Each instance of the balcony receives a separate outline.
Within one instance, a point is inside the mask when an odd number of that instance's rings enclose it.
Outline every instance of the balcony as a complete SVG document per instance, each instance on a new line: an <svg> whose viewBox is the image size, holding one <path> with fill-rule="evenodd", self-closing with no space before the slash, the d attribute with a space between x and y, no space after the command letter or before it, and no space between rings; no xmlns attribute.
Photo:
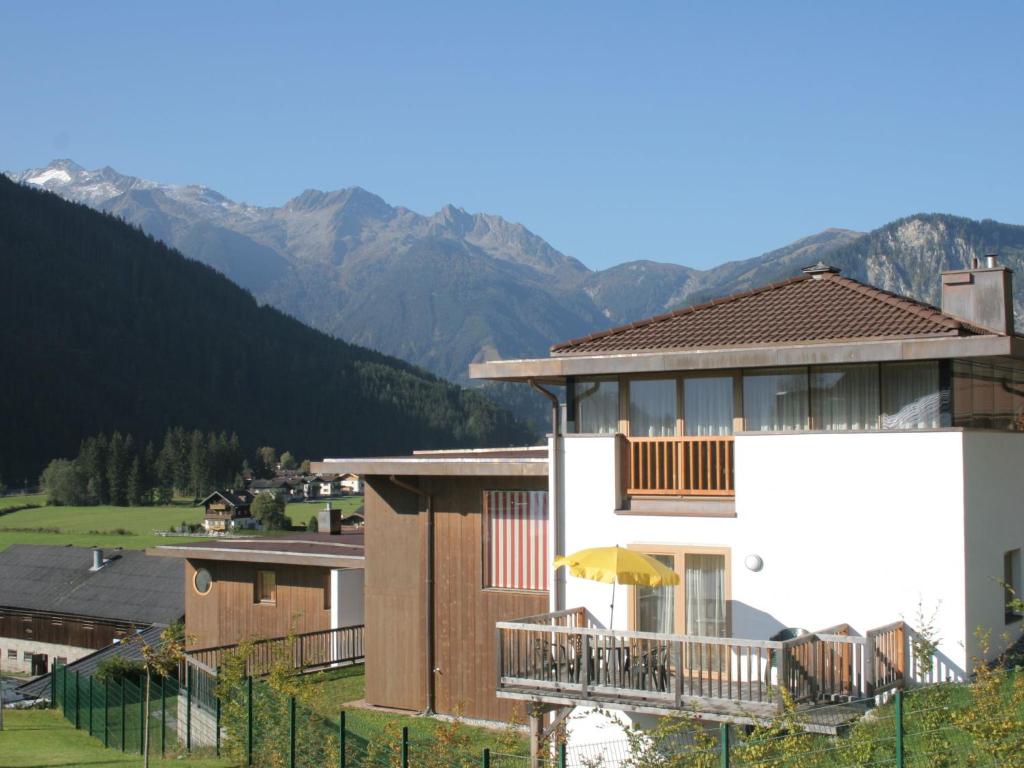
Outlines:
<svg viewBox="0 0 1024 768"><path fill-rule="evenodd" d="M623 437L622 459L624 463L627 496L685 496L730 497L734 495L734 440L732 436L707 437L688 436L684 437Z"/></svg>
<svg viewBox="0 0 1024 768"><path fill-rule="evenodd" d="M708 719L750 723L783 710L782 688L786 689L803 715L807 729L831 733L865 712L864 700L904 685L907 635L902 621L869 632L863 637L851 636L847 625L780 641L616 631L597 627L587 610L578 608L497 624L497 696L544 705L610 707L659 715L688 710Z"/></svg>

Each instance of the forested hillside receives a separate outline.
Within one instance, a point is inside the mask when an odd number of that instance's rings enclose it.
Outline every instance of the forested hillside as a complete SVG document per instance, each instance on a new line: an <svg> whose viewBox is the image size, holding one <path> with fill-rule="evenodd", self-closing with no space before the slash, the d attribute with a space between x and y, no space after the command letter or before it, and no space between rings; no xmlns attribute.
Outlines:
<svg viewBox="0 0 1024 768"><path fill-rule="evenodd" d="M116 218L0 178L0 462L0 478L16 482L35 476L50 458L77 454L81 437L103 431L132 432L138 440L158 439L169 425L184 423L196 428L236 431L243 443L285 445L308 456L369 455L457 445L504 445L532 440L527 430L479 394L459 388L407 363L331 338L270 307L259 306L251 295L208 267L191 260Z"/></svg>

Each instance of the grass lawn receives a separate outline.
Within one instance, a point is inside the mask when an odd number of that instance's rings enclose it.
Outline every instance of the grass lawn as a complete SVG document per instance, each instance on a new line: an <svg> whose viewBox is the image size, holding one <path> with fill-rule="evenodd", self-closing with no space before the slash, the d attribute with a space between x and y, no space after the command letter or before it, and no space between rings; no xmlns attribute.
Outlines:
<svg viewBox="0 0 1024 768"><path fill-rule="evenodd" d="M40 507L0 515L0 551L13 543L90 546L109 548L142 549L162 544L171 544L197 541L194 537L158 536L153 531L166 530L183 522L191 524L199 523L203 517L203 508L192 506L191 500L177 500L168 506L124 507L107 506L73 507L45 506L45 495L0 497L0 509L34 503ZM295 525L303 525L324 505L323 501L307 503L292 503L287 506L287 513ZM334 507L341 509L343 515L353 513L362 503L362 496L331 500ZM259 535L287 535L288 532L274 531Z"/></svg>
<svg viewBox="0 0 1024 768"><path fill-rule="evenodd" d="M87 732L77 730L55 710L4 710L4 731L0 733L0 768L63 768L71 766L89 766L93 768L103 768L118 766L143 765L142 758L137 754L127 754L103 747L100 741L89 736ZM193 768L228 768L229 762L217 759L169 760L151 759L151 765L161 768L184 765Z"/></svg>
<svg viewBox="0 0 1024 768"><path fill-rule="evenodd" d="M193 540L185 537L162 537L154 534L153 530L165 530L182 522L197 523L203 518L203 508L194 508L188 502L177 502L168 506L132 507L99 506L87 507L59 507L47 506L15 512L0 516L0 550L14 543L90 546L95 545L107 548L141 549L159 544L183 542ZM20 496L1 499L5 506L46 502L43 496Z"/></svg>
<svg viewBox="0 0 1024 768"><path fill-rule="evenodd" d="M390 722L390 731L400 733L401 726L409 726L411 749L435 741L435 734L440 722L431 718L350 707L346 706L349 702L363 699L365 679L363 665L320 673L309 678L315 690L314 705L319 714L337 724L339 710L344 708L346 712L346 725L350 736L361 742L381 738ZM459 723L458 728L467 741L467 748L470 754L479 755L485 746L495 750L499 743L511 740L508 732ZM516 734L513 740L517 743L511 751L516 754L529 754L528 742L524 734ZM507 751L511 747L507 746L502 751Z"/></svg>
<svg viewBox="0 0 1024 768"><path fill-rule="evenodd" d="M0 510L7 508L29 504L38 505L43 505L47 502L44 494L35 494L33 495L0 496Z"/></svg>

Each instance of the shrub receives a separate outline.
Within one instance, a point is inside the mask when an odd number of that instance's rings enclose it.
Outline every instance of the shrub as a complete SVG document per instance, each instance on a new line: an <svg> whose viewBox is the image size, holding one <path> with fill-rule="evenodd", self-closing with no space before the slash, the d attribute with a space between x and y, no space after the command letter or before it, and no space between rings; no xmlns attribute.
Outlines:
<svg viewBox="0 0 1024 768"><path fill-rule="evenodd" d="M138 660L130 660L118 654L105 659L98 664L94 675L95 679L102 683L118 683L124 678L136 680L144 674L145 668L143 662Z"/></svg>

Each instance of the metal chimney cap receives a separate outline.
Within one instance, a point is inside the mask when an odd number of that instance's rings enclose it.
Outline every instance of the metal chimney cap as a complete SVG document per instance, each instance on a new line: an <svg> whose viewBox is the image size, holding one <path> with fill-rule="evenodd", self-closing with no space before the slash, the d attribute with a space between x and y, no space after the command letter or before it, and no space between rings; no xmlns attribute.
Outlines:
<svg viewBox="0 0 1024 768"><path fill-rule="evenodd" d="M998 254L986 254L984 258L985 258L985 267L989 269L993 269L998 267Z"/></svg>
<svg viewBox="0 0 1024 768"><path fill-rule="evenodd" d="M842 271L839 268L829 265L819 260L816 264L806 267L801 270L803 274L814 276L820 276L826 274L838 274Z"/></svg>

